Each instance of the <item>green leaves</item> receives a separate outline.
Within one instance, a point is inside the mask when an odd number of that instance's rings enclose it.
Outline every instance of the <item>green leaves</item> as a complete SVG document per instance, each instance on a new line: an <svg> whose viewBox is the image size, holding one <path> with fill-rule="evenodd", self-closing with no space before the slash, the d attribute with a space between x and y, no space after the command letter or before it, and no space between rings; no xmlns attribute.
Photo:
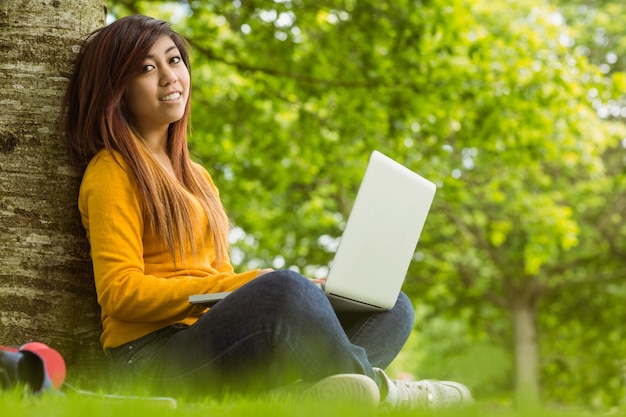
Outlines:
<svg viewBox="0 0 626 417"><path fill-rule="evenodd" d="M565 6L565 14L542 1L470 0L301 2L237 2L213 1L178 3L134 2L136 10L171 20L193 45L193 134L189 147L211 172L239 235L233 246L238 269L260 266L292 267L312 276L324 273L348 214L370 151L377 148L435 182L439 188L405 286L417 304L431 305L437 313L454 317L467 310L475 311L467 322L476 339L488 328L495 345L508 346L511 333L508 308L522 300L535 306L547 294L554 305L572 305L573 297L560 298L557 289L594 281L621 267L626 247L621 213L626 205L623 150L624 126L597 116L610 103L618 103L626 78L589 63L595 55L579 45L594 33L574 18L576 10ZM538 321L547 331L540 334L549 346L554 337L548 332L560 324L610 328L625 318L603 314L601 323L558 316L563 313L549 307L538 311ZM614 1L605 1L596 16L609 33L622 33L605 17L625 13ZM560 377L545 358L545 386L557 385ZM619 58L612 70L622 68L623 44L615 42ZM613 305L601 302L597 308L612 312ZM124 9L114 6L113 13L122 15ZM593 296L602 299L604 293L598 289ZM623 300L623 293L606 299Z"/></svg>

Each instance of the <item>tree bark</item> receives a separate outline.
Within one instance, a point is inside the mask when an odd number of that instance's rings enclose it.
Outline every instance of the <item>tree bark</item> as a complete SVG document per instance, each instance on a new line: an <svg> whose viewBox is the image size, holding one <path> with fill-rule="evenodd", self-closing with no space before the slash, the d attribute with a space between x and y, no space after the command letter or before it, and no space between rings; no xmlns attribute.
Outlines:
<svg viewBox="0 0 626 417"><path fill-rule="evenodd" d="M68 363L68 373L72 372L74 363L89 362L102 355L98 342L100 326L88 246L76 206L80 174L68 168L65 138L58 133L60 106L75 56L86 34L104 24L106 13L105 0L2 0L0 7L0 123L0 344L20 344L34 340L46 343L60 351Z"/></svg>
<svg viewBox="0 0 626 417"><path fill-rule="evenodd" d="M515 400L517 405L524 408L534 407L540 404L539 371L538 364L539 360L536 321L536 313L534 303L529 301L519 300L512 308L514 331L515 348L516 390Z"/></svg>

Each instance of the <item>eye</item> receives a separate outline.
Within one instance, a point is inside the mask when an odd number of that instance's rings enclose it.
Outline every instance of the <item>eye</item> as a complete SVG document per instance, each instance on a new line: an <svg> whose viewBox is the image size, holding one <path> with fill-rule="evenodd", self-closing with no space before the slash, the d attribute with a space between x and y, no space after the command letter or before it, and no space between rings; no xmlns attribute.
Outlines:
<svg viewBox="0 0 626 417"><path fill-rule="evenodd" d="M179 56L175 56L171 58L170 61L171 64L177 64L181 62L182 62L182 58Z"/></svg>
<svg viewBox="0 0 626 417"><path fill-rule="evenodd" d="M155 66L151 64L147 64L143 66L141 70L142 73L146 73L154 69L155 67Z"/></svg>

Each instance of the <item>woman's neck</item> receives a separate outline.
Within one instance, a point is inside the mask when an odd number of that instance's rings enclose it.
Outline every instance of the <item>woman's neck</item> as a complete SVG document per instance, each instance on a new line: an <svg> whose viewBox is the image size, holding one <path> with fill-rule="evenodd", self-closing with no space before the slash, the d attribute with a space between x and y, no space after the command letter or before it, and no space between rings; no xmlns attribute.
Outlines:
<svg viewBox="0 0 626 417"><path fill-rule="evenodd" d="M164 132L150 132L147 134L142 134L142 137L148 149L157 162L173 177L176 178L167 148L167 130Z"/></svg>

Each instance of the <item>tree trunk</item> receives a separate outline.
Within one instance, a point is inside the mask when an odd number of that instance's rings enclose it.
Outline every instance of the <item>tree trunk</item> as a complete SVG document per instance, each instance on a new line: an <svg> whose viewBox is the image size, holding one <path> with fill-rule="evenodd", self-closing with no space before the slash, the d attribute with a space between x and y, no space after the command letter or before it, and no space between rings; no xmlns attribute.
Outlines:
<svg viewBox="0 0 626 417"><path fill-rule="evenodd" d="M34 340L46 343L60 351L67 361L70 375L77 364L90 363L102 354L98 342L98 335L101 330L87 243L76 205L80 175L68 167L65 139L58 132L60 105L76 53L85 35L103 24L106 13L105 0L2 0L0 7L0 125L0 344L20 344Z"/></svg>
<svg viewBox="0 0 626 417"><path fill-rule="evenodd" d="M540 399L539 378L539 363L536 320L536 313L534 303L526 300L519 300L514 305L512 310L514 330L516 377L516 404L521 407L525 408L538 406Z"/></svg>

